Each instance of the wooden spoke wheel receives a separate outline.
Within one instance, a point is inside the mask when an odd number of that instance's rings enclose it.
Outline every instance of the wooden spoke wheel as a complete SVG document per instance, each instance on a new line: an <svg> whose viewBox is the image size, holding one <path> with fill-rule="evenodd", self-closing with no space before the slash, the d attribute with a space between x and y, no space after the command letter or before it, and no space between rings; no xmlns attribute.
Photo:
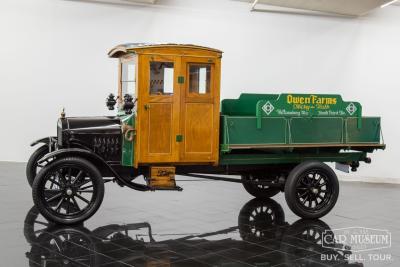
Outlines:
<svg viewBox="0 0 400 267"><path fill-rule="evenodd" d="M271 187L267 185L257 185L249 183L243 183L243 186L248 193L257 198L269 198L274 196L280 192L280 189L276 187ZM242 180L249 181L253 181L258 182L264 180L259 176L261 175L250 174L246 174L241 176Z"/></svg>
<svg viewBox="0 0 400 267"><path fill-rule="evenodd" d="M87 160L80 158L63 158L54 161L45 166L38 174L33 184L33 199L36 206L43 216L50 221L63 224L74 224L82 222L92 216L97 210L101 204L104 194L104 183L101 175L95 166Z"/></svg>
<svg viewBox="0 0 400 267"><path fill-rule="evenodd" d="M324 163L312 161L308 161L300 164L293 169L289 175L285 185L285 196L288 206L294 213L303 218L310 219L320 218L326 214L335 206L339 192L339 185L337 177L333 170Z"/></svg>

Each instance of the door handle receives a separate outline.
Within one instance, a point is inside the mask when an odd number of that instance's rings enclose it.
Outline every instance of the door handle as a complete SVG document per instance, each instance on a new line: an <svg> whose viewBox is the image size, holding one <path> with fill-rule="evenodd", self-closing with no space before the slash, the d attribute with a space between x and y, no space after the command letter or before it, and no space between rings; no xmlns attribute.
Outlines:
<svg viewBox="0 0 400 267"><path fill-rule="evenodd" d="M150 109L150 105L149 104L145 104L144 107L145 110L149 110Z"/></svg>

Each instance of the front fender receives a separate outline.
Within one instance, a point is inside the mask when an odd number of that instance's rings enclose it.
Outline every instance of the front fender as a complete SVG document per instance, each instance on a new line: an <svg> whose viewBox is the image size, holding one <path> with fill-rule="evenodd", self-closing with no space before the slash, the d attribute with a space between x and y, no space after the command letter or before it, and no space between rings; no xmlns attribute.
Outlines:
<svg viewBox="0 0 400 267"><path fill-rule="evenodd" d="M131 182L127 182L101 157L92 151L79 148L67 148L63 149L56 150L47 154L38 161L39 165L49 159L57 157L78 156L91 160L96 162L96 164L100 164L112 173L116 179L126 186L136 190L143 191L147 191L151 189L148 186Z"/></svg>
<svg viewBox="0 0 400 267"><path fill-rule="evenodd" d="M54 151L47 154L39 160L38 161L39 165L40 164L52 158L62 156L82 156L85 158L91 158L99 161L107 165L108 165L100 156L93 152L92 151L78 148L67 148L63 149L59 149Z"/></svg>
<svg viewBox="0 0 400 267"><path fill-rule="evenodd" d="M34 146L40 143L47 144L47 145L56 143L57 141L57 137L53 136L49 136L49 137L42 138L35 141L30 144L30 146Z"/></svg>

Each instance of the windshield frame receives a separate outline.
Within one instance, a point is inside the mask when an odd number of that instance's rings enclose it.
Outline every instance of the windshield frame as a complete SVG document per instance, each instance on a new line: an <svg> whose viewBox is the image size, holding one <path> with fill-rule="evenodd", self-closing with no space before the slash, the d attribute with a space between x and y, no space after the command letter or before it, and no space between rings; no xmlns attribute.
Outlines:
<svg viewBox="0 0 400 267"><path fill-rule="evenodd" d="M129 63L133 62L133 63L135 67L135 80L133 81L129 81L130 82L134 82L134 87L135 87L132 94L130 94L133 98L134 100L137 96L137 91L138 71L137 57L136 54L129 54L122 57L120 57L118 68L118 105L122 105L124 101L123 83L128 81L123 81L123 64Z"/></svg>

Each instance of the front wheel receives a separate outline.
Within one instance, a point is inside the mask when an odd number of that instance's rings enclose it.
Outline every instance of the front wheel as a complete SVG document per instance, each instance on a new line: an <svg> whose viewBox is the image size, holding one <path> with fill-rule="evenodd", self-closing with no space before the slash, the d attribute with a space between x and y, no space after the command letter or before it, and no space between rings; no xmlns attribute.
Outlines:
<svg viewBox="0 0 400 267"><path fill-rule="evenodd" d="M285 198L290 209L297 215L306 219L317 219L327 214L335 205L338 198L339 190L339 183L335 172L327 165L321 162L313 161L307 161L296 166L290 173L285 184Z"/></svg>
<svg viewBox="0 0 400 267"><path fill-rule="evenodd" d="M85 159L74 157L63 158L53 161L44 167L38 174L33 183L32 190L33 200L40 213L48 220L56 223L65 224L76 224L85 221L93 215L101 205L104 194L104 184L101 174L93 164Z"/></svg>

